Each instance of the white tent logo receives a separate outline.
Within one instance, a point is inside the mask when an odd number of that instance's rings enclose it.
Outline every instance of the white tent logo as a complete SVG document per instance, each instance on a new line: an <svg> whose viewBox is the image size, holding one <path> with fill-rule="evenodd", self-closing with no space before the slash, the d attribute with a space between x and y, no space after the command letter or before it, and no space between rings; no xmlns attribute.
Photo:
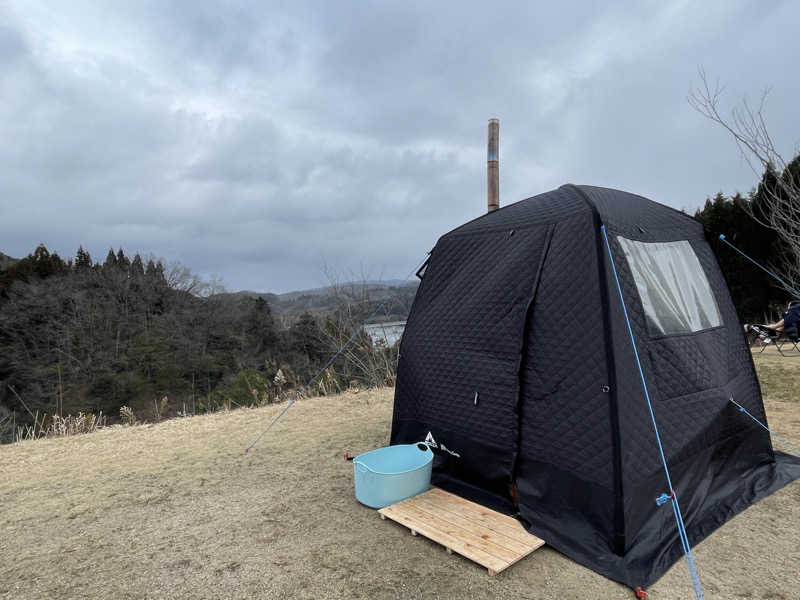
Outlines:
<svg viewBox="0 0 800 600"><path fill-rule="evenodd" d="M439 445L435 440L431 432L429 431L425 439L425 443L426 443L432 448L437 448L457 458L461 458L460 454L447 448L444 443Z"/></svg>

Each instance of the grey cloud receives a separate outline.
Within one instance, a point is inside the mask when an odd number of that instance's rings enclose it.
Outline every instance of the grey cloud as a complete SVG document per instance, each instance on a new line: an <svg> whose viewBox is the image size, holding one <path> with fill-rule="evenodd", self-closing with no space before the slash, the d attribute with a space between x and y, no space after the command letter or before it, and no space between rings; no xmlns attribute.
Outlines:
<svg viewBox="0 0 800 600"><path fill-rule="evenodd" d="M796 17L793 4L631 2L615 5L508 3L489 11L477 3L293 3L271 6L245 2L207 3L182 2L17 4L0 7L0 250L13 256L30 252L39 241L68 256L82 243L100 259L111 245L180 260L205 275L220 274L230 287L280 291L324 283L323 263L341 272L403 277L443 232L481 213L485 202L485 119L501 117L501 203L508 203L570 181L620 187L690 210L717 191L746 191L755 181L730 140L687 107L685 97L700 63L728 84L732 100L770 83L774 88L768 112L778 141L790 152L797 141L795 105L800 85L792 61L800 49L793 27Z"/></svg>

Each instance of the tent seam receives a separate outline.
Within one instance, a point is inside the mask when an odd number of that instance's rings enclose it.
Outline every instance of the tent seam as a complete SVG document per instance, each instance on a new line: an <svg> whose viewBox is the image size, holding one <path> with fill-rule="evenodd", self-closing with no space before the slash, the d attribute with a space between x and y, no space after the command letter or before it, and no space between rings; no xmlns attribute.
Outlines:
<svg viewBox="0 0 800 600"><path fill-rule="evenodd" d="M540 259L528 303L525 310L521 332L519 359L517 367L517 389L515 407L515 411L517 418L517 428L511 472L511 486L516 485L516 479L522 430L522 414L521 416L523 366L527 350L528 331L531 325L531 315L533 311L544 267L549 251L556 224L552 223L548 225ZM514 500L515 508L519 507L518 502Z"/></svg>
<svg viewBox="0 0 800 600"><path fill-rule="evenodd" d="M600 227L603 223L599 211L587 194L575 184L567 184L562 186L573 190L591 209L595 226L594 235L598 269L598 282L600 290L604 329L604 342L607 358L606 362L609 391L609 407L614 465L614 478L613 487L615 491L614 510L614 530L613 551L620 556L624 556L626 548L626 537L624 511L624 488L622 462L621 439L619 420L619 408L616 375L616 364L613 343L611 336L611 325L610 304L605 266L605 254L602 248L602 241L600 235Z"/></svg>

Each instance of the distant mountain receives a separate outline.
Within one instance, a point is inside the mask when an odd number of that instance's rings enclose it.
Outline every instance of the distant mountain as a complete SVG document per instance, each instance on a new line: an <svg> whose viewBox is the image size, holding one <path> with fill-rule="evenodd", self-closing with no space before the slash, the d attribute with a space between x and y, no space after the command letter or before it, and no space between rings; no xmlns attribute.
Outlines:
<svg viewBox="0 0 800 600"><path fill-rule="evenodd" d="M21 259L16 259L6 255L0 252L0 270L5 270L17 263Z"/></svg>
<svg viewBox="0 0 800 600"><path fill-rule="evenodd" d="M410 281L394 280L358 282L350 282L329 286L289 292L278 294L266 292L244 291L235 292L234 295L263 298L275 314L288 317L297 316L305 312L316 314L331 314L345 305L363 305L364 310L373 310L376 304L385 301L387 310L379 312L374 321L387 321L402 320L406 318L419 282L415 279Z"/></svg>

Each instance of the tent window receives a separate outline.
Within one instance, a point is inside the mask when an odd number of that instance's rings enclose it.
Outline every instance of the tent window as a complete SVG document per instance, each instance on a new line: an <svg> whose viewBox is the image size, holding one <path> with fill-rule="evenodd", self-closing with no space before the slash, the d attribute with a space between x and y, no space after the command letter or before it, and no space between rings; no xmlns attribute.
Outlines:
<svg viewBox="0 0 800 600"><path fill-rule="evenodd" d="M648 329L651 335L666 335L695 332L722 325L719 309L706 276L694 251L688 241L680 241L664 243L644 243L617 237L626 256L646 315Z"/></svg>

